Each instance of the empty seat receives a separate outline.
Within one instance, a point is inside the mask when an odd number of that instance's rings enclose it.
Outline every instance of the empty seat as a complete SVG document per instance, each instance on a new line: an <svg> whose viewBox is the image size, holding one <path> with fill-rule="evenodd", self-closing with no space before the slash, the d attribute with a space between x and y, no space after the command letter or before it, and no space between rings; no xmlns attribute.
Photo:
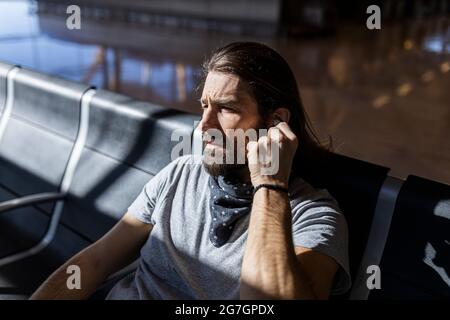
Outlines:
<svg viewBox="0 0 450 320"><path fill-rule="evenodd" d="M27 70L21 69L12 81L13 101L12 111L5 130L0 142L0 201L10 200L18 197L45 192L54 192L59 190L62 178L77 135L80 115L80 103L82 95L88 88L87 86L47 76ZM0 224L2 229L19 230L23 232L22 237L33 239L37 238L45 232L46 224L38 219L48 219L48 217L36 215L36 211L49 215L53 207L50 203L0 214ZM0 235L0 243L9 245L0 247L0 257L25 248L20 241L14 242L6 237L7 233L3 232Z"/></svg>
<svg viewBox="0 0 450 320"><path fill-rule="evenodd" d="M19 70L10 83L13 101L11 113L0 141L0 202L34 194L59 191L62 179L77 136L80 117L80 108L81 98L88 87L83 85L47 76L28 70ZM47 230L53 203L43 205L28 206L0 214L0 258L28 249L37 243ZM33 284L32 278L43 269L52 270L52 259L46 258L43 264L36 264L34 258L41 258L48 253L44 251L43 255L31 258L31 264L36 268L24 270L21 264L15 264L0 267L0 293L11 287L17 288L19 283ZM57 248L64 246L67 253L74 249L70 242L60 242ZM58 233L66 234L65 228L59 228Z"/></svg>
<svg viewBox="0 0 450 320"><path fill-rule="evenodd" d="M352 279L355 279L367 242L369 233L373 219L380 190L387 176L389 169L385 167L333 153L330 153L320 161L316 161L312 164L303 163L305 174L305 179L310 183L317 188L326 188L337 201L347 221L349 232L349 250L350 270ZM340 298L347 298L350 292L340 297Z"/></svg>
<svg viewBox="0 0 450 320"><path fill-rule="evenodd" d="M82 95L88 88L87 86L47 76L27 70L20 70L13 81L14 101L12 113L3 136L0 142L0 184L18 196L57 190L59 186L77 134L80 115L80 103Z"/></svg>
<svg viewBox="0 0 450 320"><path fill-rule="evenodd" d="M194 122L198 117L147 103L134 101L129 97L100 90L94 96L90 103L88 136L63 207L61 223L53 240L48 248L38 254L0 268L0 294L8 294L8 290L14 293L31 294L43 280L60 265L78 251L95 241L110 229L120 218L148 181L166 165L171 161L172 147L179 141L172 141L171 136L174 130L188 137L192 135ZM45 226L45 217L41 214L38 219L39 224ZM16 228L25 228L19 224ZM26 276L22 277L23 272Z"/></svg>
<svg viewBox="0 0 450 320"><path fill-rule="evenodd" d="M381 290L371 290L369 299L450 299L450 186L415 176L409 176L400 191L396 205L386 245L380 265L381 277Z"/></svg>
<svg viewBox="0 0 450 320"><path fill-rule="evenodd" d="M64 223L77 231L91 241L95 241L110 229L125 212L127 208L140 192L145 184L166 165L171 162L171 150L178 141L171 141L172 132L176 130L189 137L192 135L194 123L199 117L193 115L165 108L148 103L135 101L125 96L100 90L96 93L91 102L90 109L90 121L88 138L76 171L62 217Z"/></svg>

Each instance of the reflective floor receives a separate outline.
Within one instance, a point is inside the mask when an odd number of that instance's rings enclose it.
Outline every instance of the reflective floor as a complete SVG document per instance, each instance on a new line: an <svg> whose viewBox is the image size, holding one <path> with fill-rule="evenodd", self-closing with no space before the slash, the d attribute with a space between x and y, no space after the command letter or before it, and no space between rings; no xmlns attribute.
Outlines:
<svg viewBox="0 0 450 320"><path fill-rule="evenodd" d="M29 1L0 1L0 60L21 65L43 72L87 83L173 108L199 113L198 96L195 90L202 60L215 46L238 40L253 40L265 42L278 50L286 57L297 77L305 106L315 126L323 137L332 135L336 152L393 168L390 174L402 178L413 174L450 184L450 17L386 24L378 31L369 31L363 23L341 26L335 36L317 38L271 39L186 31L176 32L154 28L149 29L117 23L82 22L82 30L69 30L65 27L65 16L37 15Z"/></svg>

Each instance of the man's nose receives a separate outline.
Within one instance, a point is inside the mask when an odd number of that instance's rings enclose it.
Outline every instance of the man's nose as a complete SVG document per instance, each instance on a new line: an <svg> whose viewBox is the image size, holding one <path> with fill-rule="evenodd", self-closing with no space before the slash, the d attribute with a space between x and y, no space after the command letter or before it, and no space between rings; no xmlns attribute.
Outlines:
<svg viewBox="0 0 450 320"><path fill-rule="evenodd" d="M203 112L201 120L198 127L202 133L206 132L209 129L217 128L217 116L212 108L210 106L206 108L205 108Z"/></svg>

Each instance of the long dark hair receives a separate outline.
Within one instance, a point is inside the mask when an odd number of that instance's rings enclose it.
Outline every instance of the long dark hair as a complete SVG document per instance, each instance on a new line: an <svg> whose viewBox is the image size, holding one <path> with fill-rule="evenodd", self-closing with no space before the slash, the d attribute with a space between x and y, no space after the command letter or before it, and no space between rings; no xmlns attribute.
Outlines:
<svg viewBox="0 0 450 320"><path fill-rule="evenodd" d="M291 179L298 176L305 177L305 170L309 170L319 158L327 157L331 144L327 147L323 146L315 133L302 103L296 79L289 65L281 55L271 48L263 44L254 42L233 42L214 51L209 59L203 63L203 76L199 87L202 87L208 73L212 71L234 74L238 76L248 84L257 103L259 112L264 120L279 107L284 107L288 109L291 115L288 124L298 138L299 144L292 166ZM306 175L310 176L311 172Z"/></svg>

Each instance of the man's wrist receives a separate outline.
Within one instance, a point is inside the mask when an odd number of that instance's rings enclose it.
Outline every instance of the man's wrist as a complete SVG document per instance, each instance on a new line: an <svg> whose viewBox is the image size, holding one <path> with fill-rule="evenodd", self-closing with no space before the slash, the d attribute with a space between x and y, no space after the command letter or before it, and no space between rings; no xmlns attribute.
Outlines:
<svg viewBox="0 0 450 320"><path fill-rule="evenodd" d="M285 188L288 188L288 179L281 179L267 176L263 176L252 180L253 187L257 187L258 185L265 184L270 184L277 185L281 186Z"/></svg>
<svg viewBox="0 0 450 320"><path fill-rule="evenodd" d="M288 188L284 185L280 184L268 183L262 183L257 185L256 185L253 190L253 195L259 190L263 188L270 189L268 190L273 190L289 194L289 192Z"/></svg>

